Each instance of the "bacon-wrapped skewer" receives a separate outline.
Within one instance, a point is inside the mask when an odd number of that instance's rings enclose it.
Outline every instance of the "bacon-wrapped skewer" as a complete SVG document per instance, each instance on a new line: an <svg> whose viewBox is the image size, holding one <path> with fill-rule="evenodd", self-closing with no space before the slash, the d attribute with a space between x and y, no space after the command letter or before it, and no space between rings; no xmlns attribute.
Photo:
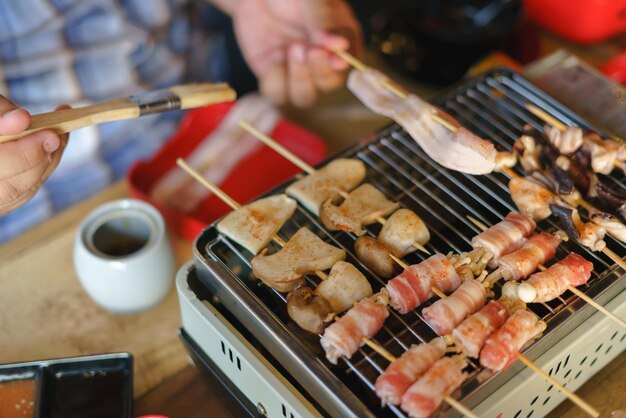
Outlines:
<svg viewBox="0 0 626 418"><path fill-rule="evenodd" d="M535 223L529 216L514 212L510 212L502 221L482 232L472 239L472 245L474 249L485 248L490 251L492 256L488 264L493 268L495 268L500 257L513 251L522 246L529 235L533 232L536 227Z"/></svg>
<svg viewBox="0 0 626 418"><path fill-rule="evenodd" d="M466 356L478 358L480 351L489 335L502 326L509 316L508 309L500 302L495 300L491 300L480 310L467 318L452 331L452 335L455 345L461 349Z"/></svg>
<svg viewBox="0 0 626 418"><path fill-rule="evenodd" d="M447 298L438 300L430 306L423 309L422 314L424 318L431 326L438 335L443 336L451 333L455 327L463 321L467 316L476 312L483 306L487 298L487 294L484 285L476 280L469 280L464 282Z"/></svg>
<svg viewBox="0 0 626 418"><path fill-rule="evenodd" d="M567 290L569 286L578 286L586 283L590 277L593 269L593 264L576 253L571 253L565 258L544 271L533 274L530 278L519 286L518 293L521 299L525 302L546 302L554 299L559 296Z"/></svg>
<svg viewBox="0 0 626 418"><path fill-rule="evenodd" d="M371 297L362 299L345 314L327 327L320 341L321 345L325 351L326 357L332 364L336 364L339 357L343 357L349 359L358 349L363 343L363 339L374 337L382 327L389 314L387 307L388 298L385 292L379 292Z"/></svg>
<svg viewBox="0 0 626 418"><path fill-rule="evenodd" d="M411 346L405 353L390 364L384 372L377 379L375 383L376 393L384 404L388 404L399 405L403 395L411 385L435 363L439 359L445 355L446 351L446 342L441 338L436 338L429 342Z"/></svg>
<svg viewBox="0 0 626 418"><path fill-rule="evenodd" d="M466 377L466 373L462 372L465 365L460 358L443 357L436 362L427 372L410 387L402 397L401 406L404 411L411 417L415 418L428 417L435 412L445 397L450 395L455 389L459 387Z"/></svg>
<svg viewBox="0 0 626 418"><path fill-rule="evenodd" d="M487 276L483 284L488 287L501 278L505 280L520 280L527 277L535 271L539 265L543 264L553 258L562 239L554 235L543 232L530 237L521 248L500 258L497 269Z"/></svg>
<svg viewBox="0 0 626 418"><path fill-rule="evenodd" d="M452 261L442 254L436 254L421 262L421 263L409 266L399 275L394 278L387 283L386 288L389 293L390 301L390 305L400 313L405 314L411 311L434 295L433 294L430 287L434 287L444 292L449 292L457 288L460 284L461 280L454 267Z"/></svg>
<svg viewBox="0 0 626 418"><path fill-rule="evenodd" d="M485 342L480 354L480 364L485 367L493 371L500 371L504 369L516 359L519 352L529 341L545 330L546 326L545 322L539 320L534 313L524 310L517 310L505 321L503 325L490 335Z"/></svg>

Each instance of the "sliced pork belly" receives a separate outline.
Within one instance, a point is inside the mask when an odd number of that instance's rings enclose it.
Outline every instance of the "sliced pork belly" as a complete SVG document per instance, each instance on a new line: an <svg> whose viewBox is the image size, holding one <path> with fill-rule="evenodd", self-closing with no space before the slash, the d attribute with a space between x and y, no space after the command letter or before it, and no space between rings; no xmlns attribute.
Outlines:
<svg viewBox="0 0 626 418"><path fill-rule="evenodd" d="M545 328L545 323L539 320L535 314L526 310L517 310L506 320L504 324L488 337L480 353L480 364L485 367L493 371L499 371L503 370L511 364L516 358L516 354L530 341L541 333Z"/></svg>
<svg viewBox="0 0 626 418"><path fill-rule="evenodd" d="M578 254L574 253L570 253L567 257L551 266L544 271L533 274L528 280L521 284L518 290L521 299L525 302L546 302L554 299L564 293L569 285L574 286L585 284L590 277L593 269L593 264Z"/></svg>
<svg viewBox="0 0 626 418"><path fill-rule="evenodd" d="M557 236L543 232L529 238L521 248L500 258L498 268L502 270L502 277L506 280L519 280L527 277L535 271L539 265L543 264L553 258L561 241Z"/></svg>
<svg viewBox="0 0 626 418"><path fill-rule="evenodd" d="M485 174L493 171L496 164L496 151L494 145L490 142L478 137L459 125L456 121L433 106L414 95L409 95L406 99L400 98L386 88L385 83L390 81L385 75L374 69L354 70L350 73L348 80L348 88L373 112L389 117L404 127L422 149L434 160L446 168L470 174ZM432 116L437 112L456 126L457 130L453 132L435 120Z"/></svg>
<svg viewBox="0 0 626 418"><path fill-rule="evenodd" d="M423 309L422 314L425 320L428 322L438 335L442 336L448 334L469 315L479 310L485 303L487 296L485 289L479 281L475 280L468 280L464 282L447 298L438 300L430 306Z"/></svg>
<svg viewBox="0 0 626 418"><path fill-rule="evenodd" d="M329 230L341 230L354 233L359 236L365 234L364 226L374 223L378 217L384 217L396 210L399 204L386 198L384 194L371 184L365 183L348 194L348 195L339 206L335 205L332 200L328 200L323 203L320 212L320 219Z"/></svg>
<svg viewBox="0 0 626 418"><path fill-rule="evenodd" d="M333 266L337 261L344 260L346 255L345 251L324 242L315 234L306 228L300 228L286 244L283 248L271 255L266 255L267 250L253 258L251 262L254 274L267 285L277 290L285 292L291 290L301 283L304 275L313 273L317 270L326 270Z"/></svg>
<svg viewBox="0 0 626 418"><path fill-rule="evenodd" d="M434 295L431 290L433 286L443 292L450 292L457 288L461 283L461 279L448 258L442 254L436 254L421 262L421 263L409 266L399 275L387 283L386 288L389 294L390 300L390 305L400 313L405 314L411 311Z"/></svg>
<svg viewBox="0 0 626 418"><path fill-rule="evenodd" d="M363 338L370 338L377 334L382 327L389 314L386 303L386 296L377 294L370 298L365 298L360 301L354 306L343 316L327 327L320 341L322 347L326 354L326 358L333 364L337 363L338 358L342 357L348 359L354 354L363 343Z"/></svg>
<svg viewBox="0 0 626 418"><path fill-rule="evenodd" d="M402 398L401 405L402 409L412 418L423 418L430 417L439 407L445 396L449 396L454 390L460 386L465 379L466 375L459 364L455 359L448 357L443 357L436 362L426 373L409 388Z"/></svg>
<svg viewBox="0 0 626 418"><path fill-rule="evenodd" d="M419 216L409 209L401 208L396 211L387 219L378 236L377 239L393 252L395 256L401 258L408 254L414 250L414 242L422 245L426 244L430 239L430 234L427 227Z"/></svg>
<svg viewBox="0 0 626 418"><path fill-rule="evenodd" d="M488 337L505 322L509 315L507 309L497 301L491 300L480 310L467 318L452 331L452 335L456 346L460 348L466 356L478 358L480 351Z"/></svg>
<svg viewBox="0 0 626 418"><path fill-rule="evenodd" d="M340 191L348 192L352 190L362 182L366 174L365 164L361 160L344 158L340 158L332 161L312 174L306 176L294 182L286 189L286 193L296 199L307 209L318 216L320 207L326 200L338 198Z"/></svg>
<svg viewBox="0 0 626 418"><path fill-rule="evenodd" d="M493 256L489 263L490 267L495 268L501 256L505 255L521 247L536 227L535 222L527 216L514 212L510 212L503 220L477 235L471 240L473 248L486 248L491 251Z"/></svg>
<svg viewBox="0 0 626 418"><path fill-rule="evenodd" d="M266 247L285 222L291 217L297 206L296 201L283 194L280 194L260 199L231 212L218 222L217 227L218 231L241 245L253 254L257 254L261 250Z"/></svg>
<svg viewBox="0 0 626 418"><path fill-rule="evenodd" d="M399 405L404 394L411 385L423 374L439 359L445 355L446 349L446 344L442 338L436 338L429 342L416 345L412 345L409 349L387 367L383 374L378 377L375 383L376 393L383 402L385 404Z"/></svg>

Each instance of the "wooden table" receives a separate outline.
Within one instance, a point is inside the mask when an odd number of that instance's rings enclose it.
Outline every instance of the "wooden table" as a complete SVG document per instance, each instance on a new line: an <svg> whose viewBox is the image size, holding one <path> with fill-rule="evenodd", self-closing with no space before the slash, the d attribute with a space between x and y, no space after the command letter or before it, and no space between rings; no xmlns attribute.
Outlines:
<svg viewBox="0 0 626 418"><path fill-rule="evenodd" d="M90 210L104 202L127 196L126 185L117 183L90 199L62 213L18 238L0 247L0 363L120 351L131 351L135 357L135 414L160 413L174 418L213 417L236 417L239 413L234 403L214 380L206 378L189 365L185 351L177 336L180 323L178 304L174 291L157 307L145 313L131 316L115 316L95 305L82 289L75 276L72 260L73 239L79 223ZM388 121L367 111L345 90L326 97L318 106L305 112L293 110L288 112L291 118L320 132L329 140L331 151L337 151ZM604 417L613 409L626 409L626 352L622 354L577 391L580 395L602 411ZM550 414L550 418L564 417L573 418L585 416L569 402L565 402ZM176 244L179 265L191 258L191 244L179 239ZM428 98L434 94L434 89L412 83L411 88Z"/></svg>

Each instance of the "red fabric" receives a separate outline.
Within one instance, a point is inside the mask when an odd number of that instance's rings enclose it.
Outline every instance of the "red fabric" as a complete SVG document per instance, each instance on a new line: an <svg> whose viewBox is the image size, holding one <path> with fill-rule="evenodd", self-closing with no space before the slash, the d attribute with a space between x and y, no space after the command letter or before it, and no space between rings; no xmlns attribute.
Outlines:
<svg viewBox="0 0 626 418"><path fill-rule="evenodd" d="M540 25L564 37L579 43L592 43L604 40L626 29L626 0L524 0L524 4L531 20Z"/></svg>
<svg viewBox="0 0 626 418"><path fill-rule="evenodd" d="M205 137L217 127L234 103L224 103L193 110L185 115L176 134L149 160L136 163L129 172L127 179L131 195L136 198L146 201L158 208L174 232L191 241L209 224L231 210L228 206L212 195L203 201L193 213L186 215L173 208L157 204L149 197L150 190L157 180L175 165L176 158L189 156ZM219 186L237 202L244 203L249 201L300 172L297 167L263 144L260 149L240 162ZM270 136L308 163L314 165L326 157L326 146L319 137L284 119L280 119Z"/></svg>

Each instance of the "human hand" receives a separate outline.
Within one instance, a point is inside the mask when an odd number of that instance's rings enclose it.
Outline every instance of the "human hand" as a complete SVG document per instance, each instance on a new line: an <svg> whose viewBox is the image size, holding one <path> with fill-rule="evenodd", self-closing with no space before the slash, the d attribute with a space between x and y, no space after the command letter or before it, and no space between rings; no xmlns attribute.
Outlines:
<svg viewBox="0 0 626 418"><path fill-rule="evenodd" d="M320 92L331 91L343 85L348 64L329 51L336 50L348 50L357 55L362 51L362 38L361 29L352 12L344 0L238 0L231 11L235 30L243 55L258 79L261 93L275 104L282 104L288 101L300 107L305 107L313 103Z"/></svg>
<svg viewBox="0 0 626 418"><path fill-rule="evenodd" d="M13 141L5 142L0 144L0 216L4 215L22 205L32 198L40 186L58 165L67 141L67 135L60 136L51 131L45 131L38 132ZM24 109L18 108L9 100L0 95L0 135L11 135L20 133L27 129L30 123L30 114Z"/></svg>

